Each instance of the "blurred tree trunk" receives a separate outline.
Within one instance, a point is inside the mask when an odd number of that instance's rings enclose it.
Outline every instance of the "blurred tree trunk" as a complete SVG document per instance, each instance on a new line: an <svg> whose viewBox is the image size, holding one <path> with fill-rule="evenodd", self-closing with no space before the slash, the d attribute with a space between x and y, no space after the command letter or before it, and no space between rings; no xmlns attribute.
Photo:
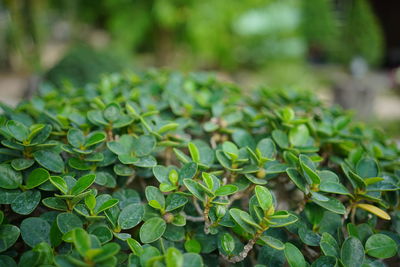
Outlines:
<svg viewBox="0 0 400 267"><path fill-rule="evenodd" d="M15 68L19 68L31 74L27 82L27 87L25 97L30 97L39 85L43 71L42 62L42 54L44 42L46 36L47 30L45 26L46 18L45 14L47 10L47 0L7 0L5 3L9 10L11 19L11 41L16 53L21 58L21 66L12 66Z"/></svg>

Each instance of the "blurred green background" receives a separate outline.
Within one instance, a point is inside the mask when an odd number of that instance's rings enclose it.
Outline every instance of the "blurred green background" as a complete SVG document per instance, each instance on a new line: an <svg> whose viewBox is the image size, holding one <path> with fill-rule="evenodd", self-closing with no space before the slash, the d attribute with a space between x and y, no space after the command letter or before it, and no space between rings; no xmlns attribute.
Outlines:
<svg viewBox="0 0 400 267"><path fill-rule="evenodd" d="M222 78L242 83L247 89L259 84L281 88L312 89L328 102L334 102L356 110L360 118L383 121L379 123L388 129L392 135L399 136L400 104L397 93L400 81L396 68L400 62L400 44L393 21L397 19L396 8L400 8L398 1L348 0L128 0L1 0L0 8L0 98L12 103L22 96L31 94L39 84L48 83L58 86L67 83L78 86L97 81L103 73L158 67L179 69L183 71L204 70L216 72Z"/></svg>

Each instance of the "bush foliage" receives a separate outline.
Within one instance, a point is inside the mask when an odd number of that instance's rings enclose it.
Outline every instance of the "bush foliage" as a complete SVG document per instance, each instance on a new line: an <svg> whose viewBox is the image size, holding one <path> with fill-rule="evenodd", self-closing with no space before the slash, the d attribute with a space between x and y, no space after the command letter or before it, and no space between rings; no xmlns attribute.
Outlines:
<svg viewBox="0 0 400 267"><path fill-rule="evenodd" d="M263 88L253 92L244 91L234 85L217 81L212 75L201 73L187 75L157 71L143 73L107 76L97 84L81 88L67 86L61 89L43 86L37 96L12 108L2 104L3 113L0 118L1 147L0 152L0 266L21 266L190 266L228 266L234 263L239 266L282 266L287 262L291 267L318 266L385 266L384 259L397 260L400 228L399 197L400 173L399 148L380 132L353 121L350 115L338 108L325 108L312 93L293 91L279 91Z"/></svg>

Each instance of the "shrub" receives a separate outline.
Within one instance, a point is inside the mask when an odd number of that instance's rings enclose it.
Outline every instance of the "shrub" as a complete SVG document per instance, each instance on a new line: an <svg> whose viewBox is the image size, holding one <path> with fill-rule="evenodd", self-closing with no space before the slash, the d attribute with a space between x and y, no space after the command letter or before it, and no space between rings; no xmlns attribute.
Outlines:
<svg viewBox="0 0 400 267"><path fill-rule="evenodd" d="M72 47L61 60L44 74L45 81L53 84L56 86L62 86L63 82L68 81L74 86L83 86L88 83L98 82L102 74L117 71L122 71L128 64L116 54L110 51L98 51L88 46L82 45L77 45Z"/></svg>
<svg viewBox="0 0 400 267"><path fill-rule="evenodd" d="M399 189L399 148L378 131L354 122L349 114L337 108L324 108L312 93L292 91L278 91L262 88L251 94L233 85L221 82L206 74L184 74L150 71L145 73L108 76L95 85L80 89L69 86L62 89L43 87L37 97L19 104L15 109L2 105L0 163L0 254L0 265L9 266L55 266L218 266L238 262L244 266L282 266L286 260L291 267L316 266L384 266L378 260L395 257L400 236Z"/></svg>

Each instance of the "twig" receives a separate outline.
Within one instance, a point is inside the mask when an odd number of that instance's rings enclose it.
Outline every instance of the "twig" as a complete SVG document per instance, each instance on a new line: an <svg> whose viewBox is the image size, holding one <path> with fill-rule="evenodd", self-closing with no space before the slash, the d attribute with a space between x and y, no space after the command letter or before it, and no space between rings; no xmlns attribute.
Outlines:
<svg viewBox="0 0 400 267"><path fill-rule="evenodd" d="M297 210L296 208L296 213L301 213L303 211L308 200L308 197L306 196L305 195L303 199L299 204Z"/></svg>
<svg viewBox="0 0 400 267"><path fill-rule="evenodd" d="M351 210L351 223L355 224L355 218L356 212L356 208L354 205Z"/></svg>
<svg viewBox="0 0 400 267"><path fill-rule="evenodd" d="M166 165L167 166L171 165L172 161L172 149L171 147L167 147L165 150L164 154Z"/></svg>
<svg viewBox="0 0 400 267"><path fill-rule="evenodd" d="M221 254L222 258L229 262L234 263L236 263L242 261L246 258L248 254L252 249L257 241L264 231L264 229L260 230L258 230L252 239L248 241L248 242L244 247L242 251L236 256L231 257Z"/></svg>
<svg viewBox="0 0 400 267"><path fill-rule="evenodd" d="M254 190L255 184L253 184L246 189L237 193L236 193L229 198L229 205L228 203L227 208L229 208L233 203L235 201L239 199L241 199L250 192Z"/></svg>
<svg viewBox="0 0 400 267"><path fill-rule="evenodd" d="M196 198L194 196L193 199L193 204L197 212L200 216L203 216L203 211L200 206Z"/></svg>
<svg viewBox="0 0 400 267"><path fill-rule="evenodd" d="M344 224L344 223L348 218L350 214L353 209L353 204L349 205L346 209L346 211L342 218L342 224Z"/></svg>
<svg viewBox="0 0 400 267"><path fill-rule="evenodd" d="M208 199L206 196L206 204L205 206L203 215L205 223L204 226L204 230L205 234L209 234L210 233L210 229L211 223L209 218L210 204Z"/></svg>
<svg viewBox="0 0 400 267"><path fill-rule="evenodd" d="M135 173L132 174L132 175L128 177L126 184L127 187L135 178Z"/></svg>
<svg viewBox="0 0 400 267"><path fill-rule="evenodd" d="M114 138L112 128L108 128L106 129L107 141L114 141Z"/></svg>
<svg viewBox="0 0 400 267"><path fill-rule="evenodd" d="M186 220L194 222L202 222L204 221L204 217L198 217L187 215L186 216Z"/></svg>

